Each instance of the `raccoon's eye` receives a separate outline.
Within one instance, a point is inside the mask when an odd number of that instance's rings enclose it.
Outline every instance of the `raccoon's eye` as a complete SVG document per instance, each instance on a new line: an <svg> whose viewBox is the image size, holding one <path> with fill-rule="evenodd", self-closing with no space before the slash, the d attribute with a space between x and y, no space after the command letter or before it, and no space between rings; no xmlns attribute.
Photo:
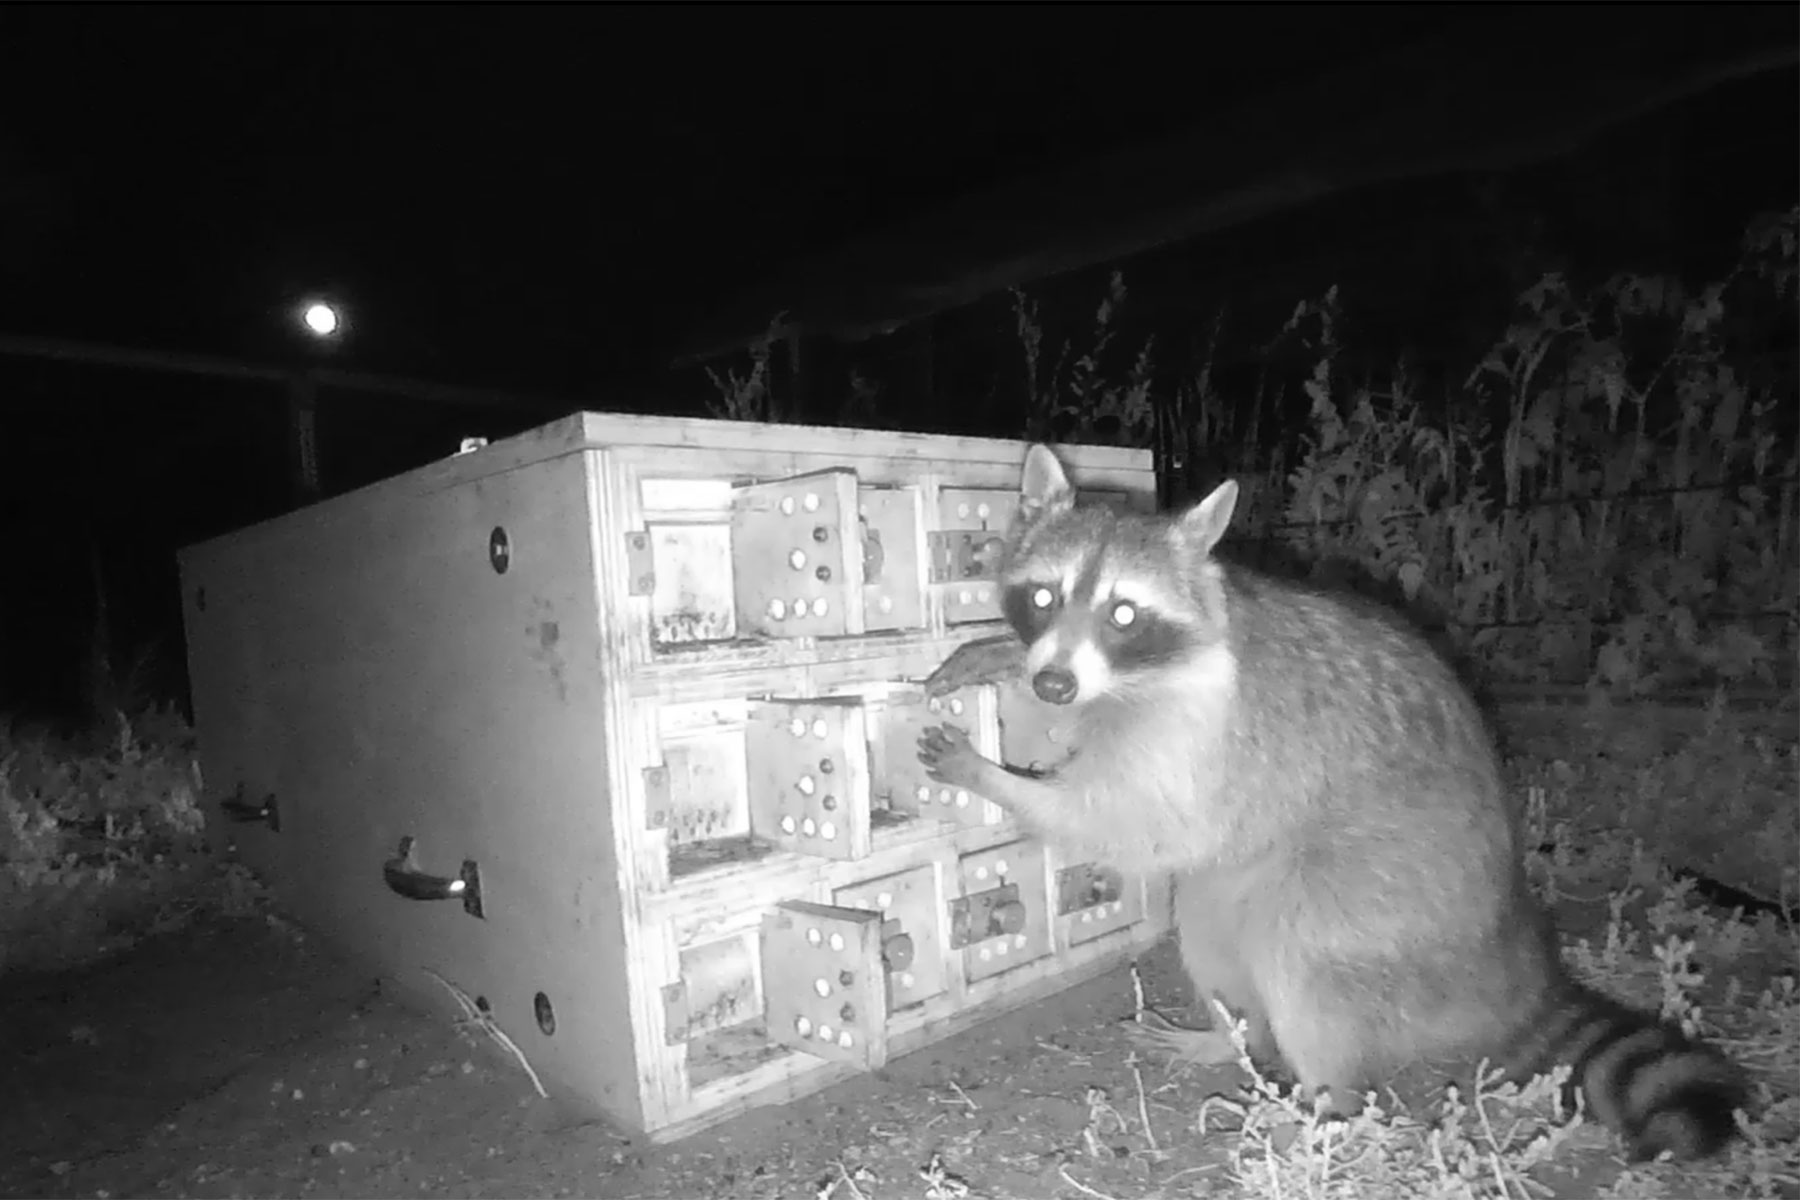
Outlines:
<svg viewBox="0 0 1800 1200"><path fill-rule="evenodd" d="M1056 598L1055 594L1049 587L1039 586L1032 591L1030 598L1033 607L1042 610L1048 610L1054 606Z"/></svg>
<svg viewBox="0 0 1800 1200"><path fill-rule="evenodd" d="M1134 604L1122 601L1113 606L1110 616L1112 623L1119 628L1126 628L1134 624L1138 617L1138 610Z"/></svg>

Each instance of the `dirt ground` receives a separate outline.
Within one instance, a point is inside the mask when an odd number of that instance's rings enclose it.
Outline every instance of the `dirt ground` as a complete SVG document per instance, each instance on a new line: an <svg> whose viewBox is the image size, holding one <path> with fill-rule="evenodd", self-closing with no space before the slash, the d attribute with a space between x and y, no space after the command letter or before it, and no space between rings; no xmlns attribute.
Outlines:
<svg viewBox="0 0 1800 1200"><path fill-rule="evenodd" d="M885 1070L781 1108L761 1109L671 1146L657 1146L601 1124L571 1124L486 1044L401 1004L307 938L247 921L166 937L89 971L0 986L0 1060L9 1064L0 1113L0 1193L9 1196L351 1196L818 1197L913 1197L1080 1196L1061 1174L1105 1188L1167 1181L1175 1169L1205 1173L1206 1147L1187 1135L1180 1168L1149 1161L1106 1113L1110 1104L1139 1127L1140 1106L1121 1022L1133 1011L1133 983L1126 967L890 1064ZM1140 967L1151 988L1178 993L1172 946L1165 942L1147 955ZM1191 1117L1146 1090L1154 1124L1176 1140ZM1138 1070L1150 1090L1167 1072L1148 1063Z"/></svg>
<svg viewBox="0 0 1800 1200"><path fill-rule="evenodd" d="M406 1006L307 938L247 921L161 938L99 968L0 987L0 1197L589 1197L610 1200L1159 1200L1164 1197L1239 1195L1228 1170L1235 1134L1218 1126L1202 1135L1195 1122L1208 1095L1235 1092L1243 1078L1233 1069L1171 1065L1163 1055L1141 1056L1127 1031L1137 987L1130 964L807 1099L755 1111L666 1147L602 1124L571 1122L486 1041ZM1151 1003L1192 1024L1172 942L1164 940L1134 964ZM1580 1166L1551 1183L1555 1197L1593 1195Z"/></svg>

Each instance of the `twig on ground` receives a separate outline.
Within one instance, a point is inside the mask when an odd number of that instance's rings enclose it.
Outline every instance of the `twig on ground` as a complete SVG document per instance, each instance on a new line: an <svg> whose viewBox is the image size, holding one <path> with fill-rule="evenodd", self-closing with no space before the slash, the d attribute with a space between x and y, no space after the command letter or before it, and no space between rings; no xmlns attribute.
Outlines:
<svg viewBox="0 0 1800 1200"><path fill-rule="evenodd" d="M540 1097L548 1099L548 1094L539 1077L520 1048L499 1026L491 1013L480 1006L462 989L429 967L421 969L440 983L456 1000L464 1013L464 1018L456 1023L459 1027L475 1025L512 1055L525 1071Z"/></svg>
<svg viewBox="0 0 1800 1200"><path fill-rule="evenodd" d="M1099 1200L1115 1200L1117 1199L1094 1189L1080 1182L1070 1175L1066 1166L1059 1164L1058 1171L1062 1178L1071 1186L1086 1195L1095 1197Z"/></svg>

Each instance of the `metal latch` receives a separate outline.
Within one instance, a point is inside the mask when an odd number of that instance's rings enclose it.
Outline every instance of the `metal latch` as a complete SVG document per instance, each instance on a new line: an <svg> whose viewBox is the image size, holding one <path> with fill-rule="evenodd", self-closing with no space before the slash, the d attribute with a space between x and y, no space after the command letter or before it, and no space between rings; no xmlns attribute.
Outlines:
<svg viewBox="0 0 1800 1200"><path fill-rule="evenodd" d="M865 584L873 584L880 581L886 558L885 551L882 544L880 530L871 526L866 516L860 518L863 554L863 575Z"/></svg>
<svg viewBox="0 0 1800 1200"><path fill-rule="evenodd" d="M912 965L916 952L912 936L905 932L900 921L887 918L882 925L882 959L887 970L891 972L905 971Z"/></svg>
<svg viewBox="0 0 1800 1200"><path fill-rule="evenodd" d="M1022 932L1027 922L1027 910L1021 901L1018 885L1009 883L996 888L954 899L951 905L951 948L961 948L981 942Z"/></svg>
<svg viewBox="0 0 1800 1200"><path fill-rule="evenodd" d="M1003 539L996 533L980 530L947 530L928 533L929 575L932 584L994 578L997 573L1000 555L1004 545Z"/></svg>
<svg viewBox="0 0 1800 1200"><path fill-rule="evenodd" d="M1063 868L1057 872L1057 913L1063 915L1110 903L1122 898L1124 890L1123 877L1115 870L1088 863Z"/></svg>

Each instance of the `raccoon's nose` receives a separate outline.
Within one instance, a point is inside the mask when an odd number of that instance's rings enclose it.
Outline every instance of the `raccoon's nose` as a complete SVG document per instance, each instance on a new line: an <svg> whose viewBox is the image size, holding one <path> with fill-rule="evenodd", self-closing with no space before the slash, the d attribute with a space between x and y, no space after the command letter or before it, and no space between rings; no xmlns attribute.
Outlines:
<svg viewBox="0 0 1800 1200"><path fill-rule="evenodd" d="M1035 694L1046 702L1059 705L1067 704L1075 699L1078 689L1078 683L1071 671L1055 668L1044 668L1033 677L1032 684Z"/></svg>

